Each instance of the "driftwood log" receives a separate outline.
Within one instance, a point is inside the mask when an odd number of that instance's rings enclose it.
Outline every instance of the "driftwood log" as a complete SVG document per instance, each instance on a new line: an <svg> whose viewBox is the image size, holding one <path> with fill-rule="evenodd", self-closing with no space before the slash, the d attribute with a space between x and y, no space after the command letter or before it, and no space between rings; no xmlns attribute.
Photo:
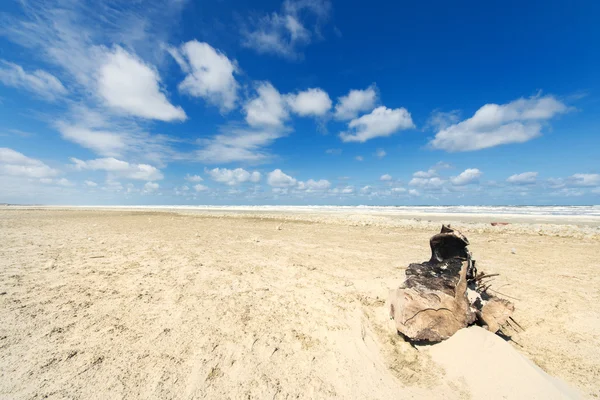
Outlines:
<svg viewBox="0 0 600 400"><path fill-rule="evenodd" d="M395 290L390 291L389 310L398 332L412 341L437 342L448 338L461 328L477 323L496 333L511 317L514 307L510 302L488 294L489 285L487 279L495 275L478 274L475 264L467 247L469 243L466 237L449 226L443 225L440 233L430 239L431 257L427 262L410 264L406 270L406 277L402 286Z"/></svg>

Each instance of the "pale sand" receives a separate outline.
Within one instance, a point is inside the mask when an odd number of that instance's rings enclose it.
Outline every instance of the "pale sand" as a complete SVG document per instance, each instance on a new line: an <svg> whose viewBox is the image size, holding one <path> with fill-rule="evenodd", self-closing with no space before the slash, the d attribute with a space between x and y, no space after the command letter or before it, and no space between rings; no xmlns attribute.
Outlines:
<svg viewBox="0 0 600 400"><path fill-rule="evenodd" d="M179 213L112 210L12 209L0 208L0 397L5 398L249 398L281 399L286 398L480 398L483 378L491 379L489 400L511 385L515 394L538 393L566 394L562 386L516 357L514 349L588 398L600 398L600 284L598 255L600 236L595 223L554 225L524 224L492 227L481 217L474 223L455 223L469 238L480 269L500 275L493 284L498 291L517 299L515 318L525 331L510 331L515 342L495 343L494 351L485 349L489 336L465 340L461 335L433 347L414 348L393 333L384 306L389 289L400 285L407 264L429 258L428 238L439 228L439 222L407 220L397 216L324 213L189 211ZM469 347L474 351L463 359L451 355ZM532 379L510 379L517 367L522 374ZM462 366L466 360L475 363L472 374Z"/></svg>

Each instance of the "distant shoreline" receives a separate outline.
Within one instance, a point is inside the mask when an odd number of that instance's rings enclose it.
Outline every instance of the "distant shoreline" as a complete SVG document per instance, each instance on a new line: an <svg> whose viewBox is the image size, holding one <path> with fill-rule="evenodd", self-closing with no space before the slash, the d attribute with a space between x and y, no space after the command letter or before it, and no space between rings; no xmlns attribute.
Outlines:
<svg viewBox="0 0 600 400"><path fill-rule="evenodd" d="M384 225L397 223L401 221L463 223L488 225L493 222L506 222L511 224L542 225L574 225L595 228L600 228L600 206L434 206L21 206L13 205L10 209L110 210L156 212L173 212L185 214L228 215L234 214L299 219L329 218L368 222L373 219Z"/></svg>

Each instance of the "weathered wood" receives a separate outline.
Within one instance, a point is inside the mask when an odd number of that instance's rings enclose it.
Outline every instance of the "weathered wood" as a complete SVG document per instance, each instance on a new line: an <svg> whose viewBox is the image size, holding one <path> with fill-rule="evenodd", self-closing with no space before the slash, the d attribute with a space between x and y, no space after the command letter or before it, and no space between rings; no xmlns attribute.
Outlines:
<svg viewBox="0 0 600 400"><path fill-rule="evenodd" d="M467 284L466 275L468 266L467 262L453 259L447 262L435 263L411 264L407 270L407 279L403 286L391 292L390 307L390 315L395 320L397 331L414 341L440 341L448 338L460 329L467 326L475 321L476 316L470 308L466 293Z"/></svg>
<svg viewBox="0 0 600 400"><path fill-rule="evenodd" d="M390 290L390 317L394 320L398 332L411 340L435 342L447 339L457 331L476 322L487 327L489 331L496 332L508 321L515 307L506 300L493 296L486 292L489 285L482 283L483 279L497 275L478 274L468 248L469 242L466 237L448 226L443 226L441 232L431 238L430 243L432 254L428 262L410 264L405 273L406 277L402 286L395 290Z"/></svg>

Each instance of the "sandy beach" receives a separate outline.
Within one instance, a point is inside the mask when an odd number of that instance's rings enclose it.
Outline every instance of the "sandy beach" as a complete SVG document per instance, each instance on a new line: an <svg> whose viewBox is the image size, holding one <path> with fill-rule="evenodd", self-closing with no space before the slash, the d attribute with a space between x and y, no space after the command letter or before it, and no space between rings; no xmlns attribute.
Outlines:
<svg viewBox="0 0 600 400"><path fill-rule="evenodd" d="M384 213L305 210L181 210L1 207L0 218L0 397L13 399L68 398L283 399L287 398L450 399L482 398L485 374L495 374L504 386L515 386L514 395L538 392L539 398L600 397L600 280L598 254L600 247L600 217L485 215L393 215ZM395 333L384 306L390 289L400 286L408 263L429 259L429 238L448 220L468 237L480 270L498 274L493 287L516 304L515 318L524 330L509 330L512 341L482 341L480 346L463 335L436 346L411 346ZM522 362L521 370L539 377L522 382L511 381L510 369ZM453 368L458 360L483 363L477 375L464 366ZM574 391L554 390L543 371ZM495 399L502 389L490 385L487 398ZM512 224L492 227L491 221L506 221Z"/></svg>

